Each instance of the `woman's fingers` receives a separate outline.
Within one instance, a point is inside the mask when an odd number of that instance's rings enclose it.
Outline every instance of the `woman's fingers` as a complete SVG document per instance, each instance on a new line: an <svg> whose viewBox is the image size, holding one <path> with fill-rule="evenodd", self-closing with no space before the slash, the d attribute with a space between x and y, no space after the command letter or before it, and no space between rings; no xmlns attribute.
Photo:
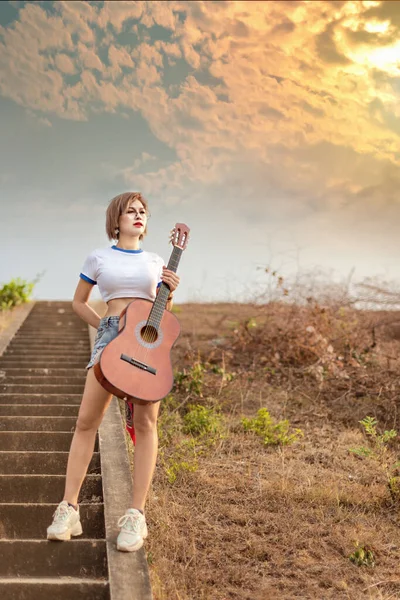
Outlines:
<svg viewBox="0 0 400 600"><path fill-rule="evenodd" d="M162 281L168 284L171 289L171 291L174 291L177 287L179 285L180 279L178 275L172 271L169 270L165 267L163 267Z"/></svg>

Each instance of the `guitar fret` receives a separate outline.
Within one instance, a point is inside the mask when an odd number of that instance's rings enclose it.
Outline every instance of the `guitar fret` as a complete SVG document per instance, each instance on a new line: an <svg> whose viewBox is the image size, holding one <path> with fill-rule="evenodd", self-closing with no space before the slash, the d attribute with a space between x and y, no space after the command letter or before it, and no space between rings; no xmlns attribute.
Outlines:
<svg viewBox="0 0 400 600"><path fill-rule="evenodd" d="M170 291L166 284L162 283L159 291L149 315L148 324L158 329L160 325L167 302ZM176 272L178 267L183 250L177 246L174 246L166 269Z"/></svg>

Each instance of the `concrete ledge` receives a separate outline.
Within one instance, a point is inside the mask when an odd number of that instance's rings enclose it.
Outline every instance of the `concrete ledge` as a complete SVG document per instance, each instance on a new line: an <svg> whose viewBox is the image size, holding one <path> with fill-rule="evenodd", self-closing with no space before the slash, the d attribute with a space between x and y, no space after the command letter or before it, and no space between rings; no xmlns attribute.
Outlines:
<svg viewBox="0 0 400 600"><path fill-rule="evenodd" d="M4 599L8 599L39 600L72 600L109 600L109 589L108 582L100 580L88 579L84 580L80 578L66 577L51 578L47 577L41 578L0 578L0 586Z"/></svg>
<svg viewBox="0 0 400 600"><path fill-rule="evenodd" d="M118 533L117 521L131 505L132 499L132 480L125 438L124 425L117 398L114 396L99 428L99 444L103 490L105 524L110 593L110 600L153 600L147 562L143 546L138 552L123 553L116 550L116 540ZM92 349L96 332L93 327L89 326L89 333Z"/></svg>
<svg viewBox="0 0 400 600"><path fill-rule="evenodd" d="M31 311L34 305L35 305L35 301L31 301L27 303L20 306L14 307L12 310L12 320L6 328L0 332L0 355L1 357L9 343L16 333Z"/></svg>

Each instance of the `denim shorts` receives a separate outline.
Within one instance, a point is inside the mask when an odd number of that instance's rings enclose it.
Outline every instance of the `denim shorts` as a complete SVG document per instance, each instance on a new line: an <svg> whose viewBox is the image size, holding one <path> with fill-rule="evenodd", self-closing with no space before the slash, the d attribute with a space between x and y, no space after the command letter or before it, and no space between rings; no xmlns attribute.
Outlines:
<svg viewBox="0 0 400 600"><path fill-rule="evenodd" d="M95 340L90 360L86 367L87 370L95 364L100 359L100 355L102 351L109 342L117 336L120 316L110 316L108 317L103 317L100 321Z"/></svg>

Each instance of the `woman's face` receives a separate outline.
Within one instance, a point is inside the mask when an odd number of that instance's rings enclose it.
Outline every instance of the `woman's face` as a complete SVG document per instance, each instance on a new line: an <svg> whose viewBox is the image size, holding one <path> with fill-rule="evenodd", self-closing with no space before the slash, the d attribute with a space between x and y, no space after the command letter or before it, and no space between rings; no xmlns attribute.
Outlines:
<svg viewBox="0 0 400 600"><path fill-rule="evenodd" d="M134 232L138 232L140 236L145 230L147 222L147 216L146 211L141 201L136 199L128 203L124 213L119 217L119 225L120 233L124 233L130 235Z"/></svg>

